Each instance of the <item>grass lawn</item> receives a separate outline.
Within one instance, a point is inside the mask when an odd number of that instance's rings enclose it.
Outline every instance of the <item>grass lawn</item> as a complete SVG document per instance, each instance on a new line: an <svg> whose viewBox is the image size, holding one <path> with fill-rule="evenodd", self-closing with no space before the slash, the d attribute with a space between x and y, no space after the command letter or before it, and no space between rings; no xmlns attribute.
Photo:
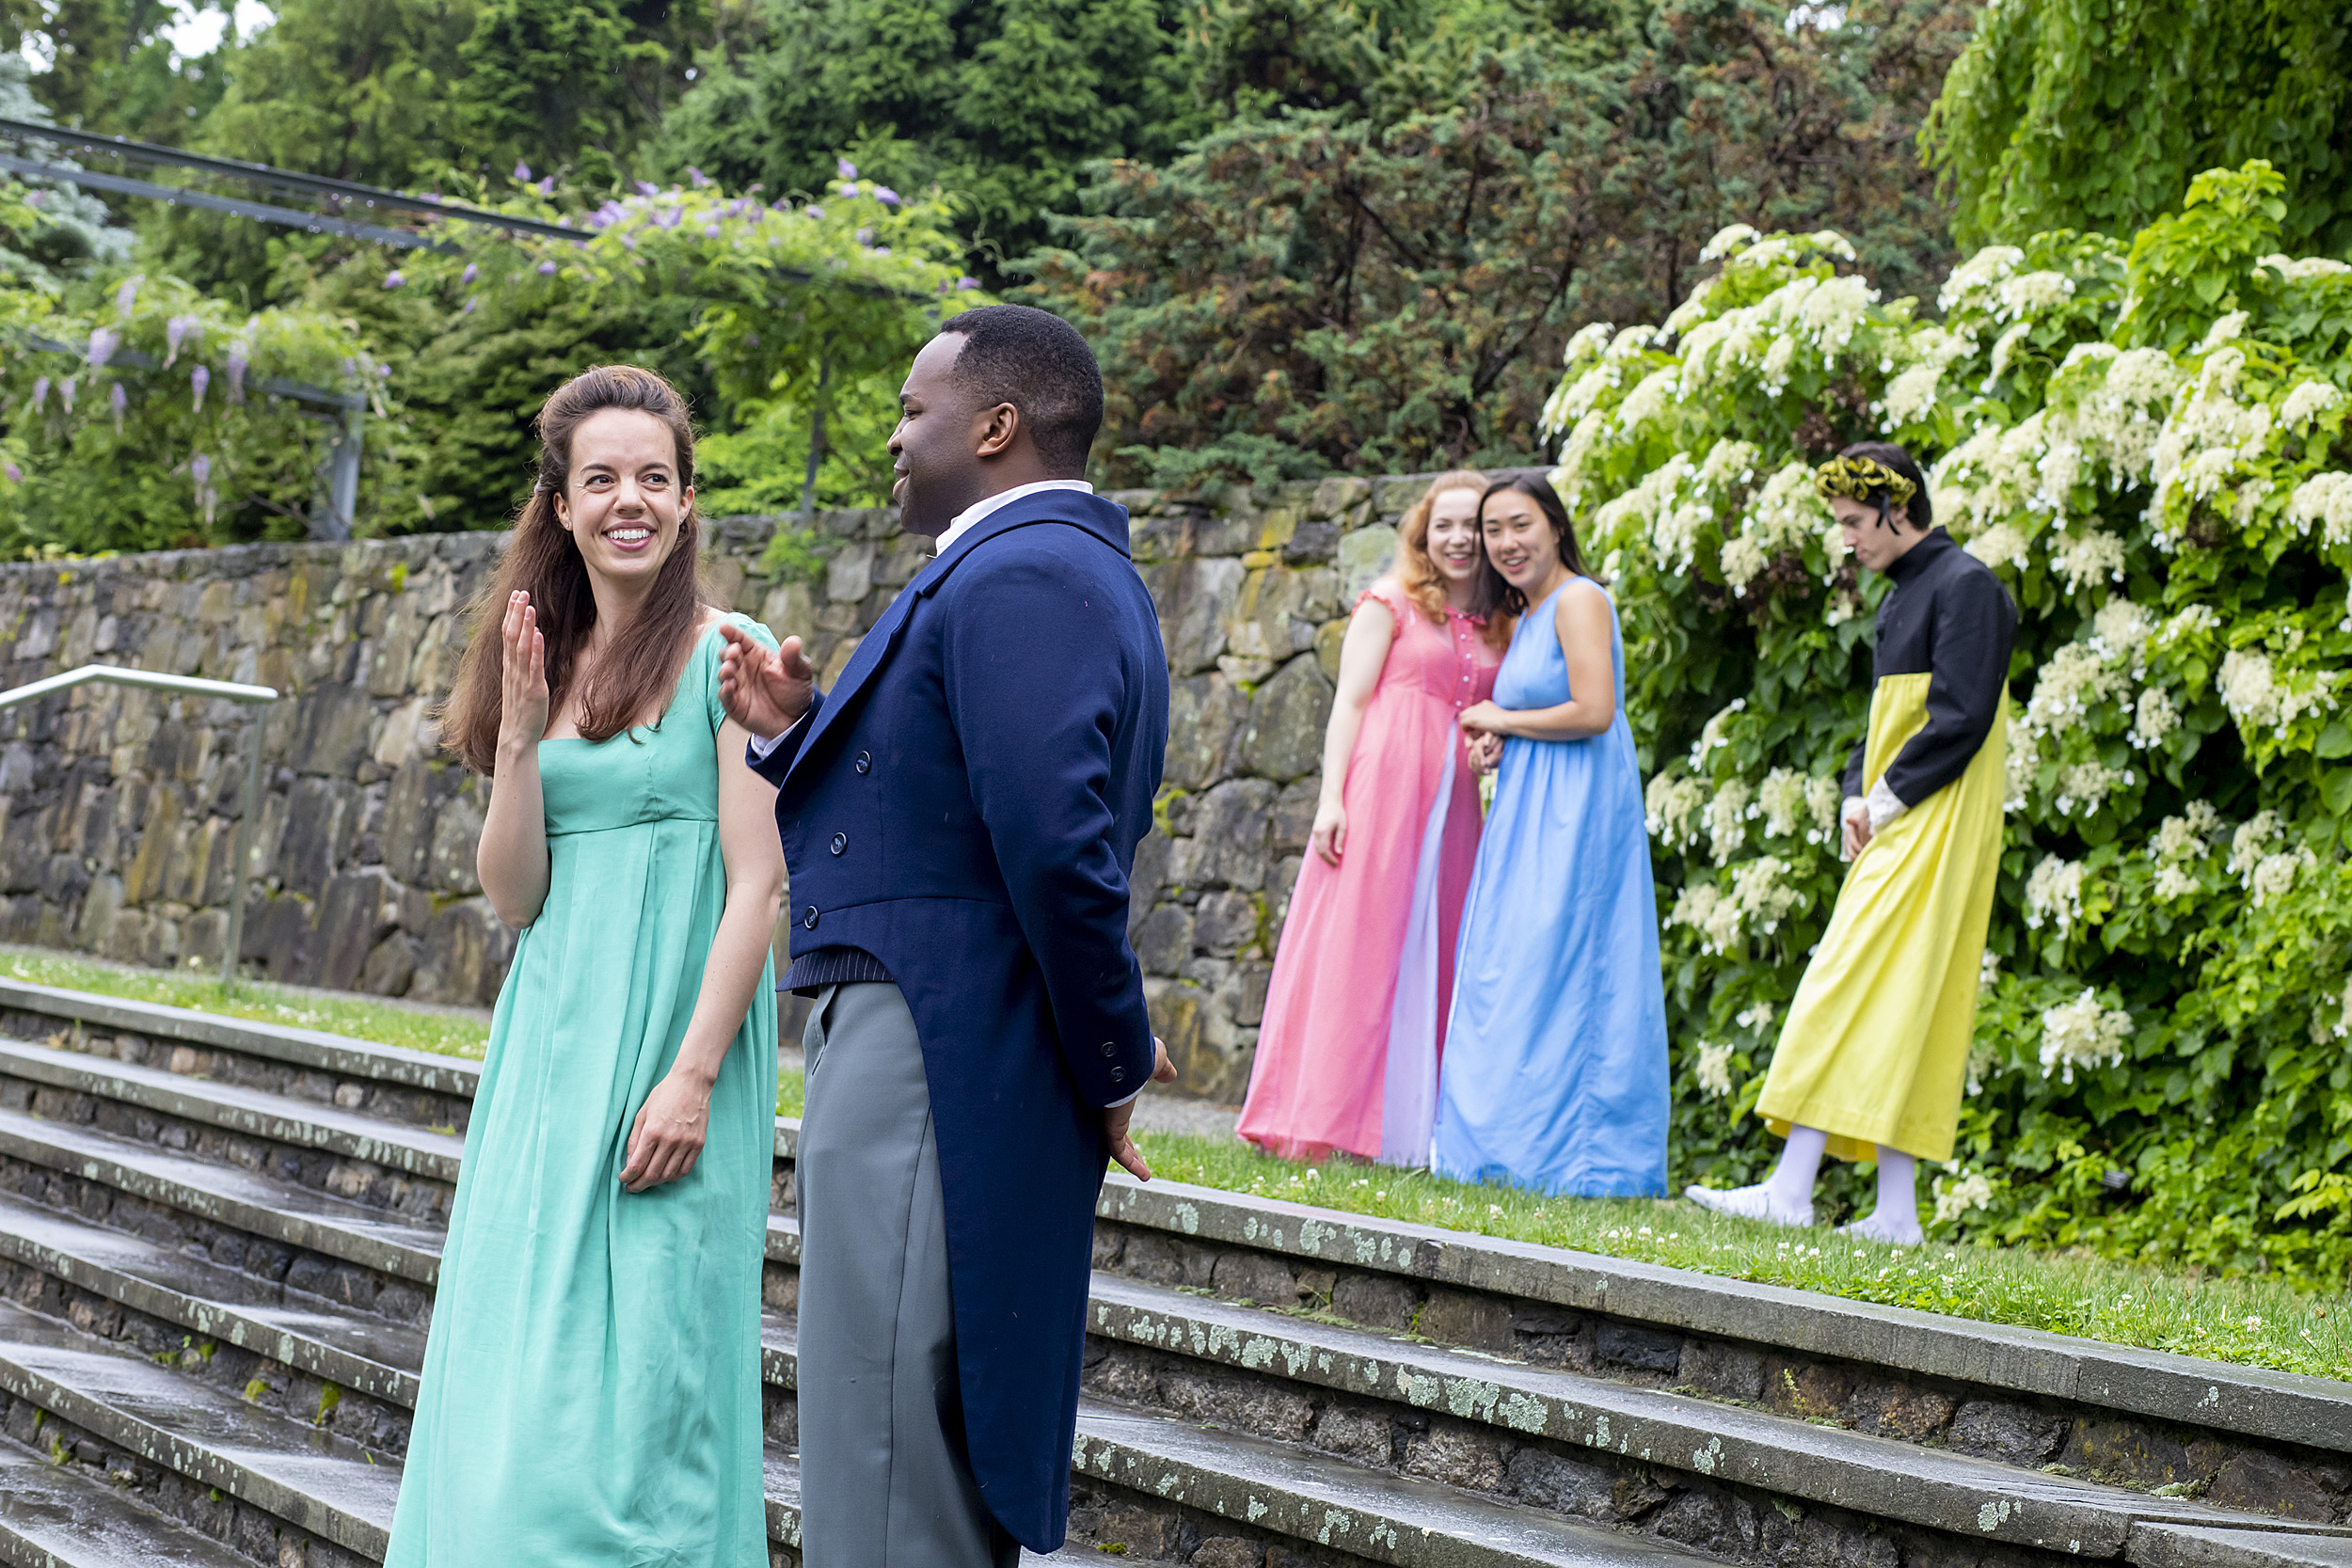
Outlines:
<svg viewBox="0 0 2352 1568"><path fill-rule="evenodd" d="M21 981L183 1008L226 1017L338 1034L384 1044L478 1059L484 1054L489 1033L487 1017L371 1000L245 980L225 993L214 970L172 971L123 965L50 952L13 948L0 953L0 975Z"/></svg>
<svg viewBox="0 0 2352 1568"><path fill-rule="evenodd" d="M1522 1192L1339 1162L1320 1167L1276 1160L1235 1143L1180 1133L1143 1133L1137 1138L1158 1176L1217 1188L1891 1305L2352 1381L2352 1297L2301 1293L2259 1277L2218 1277L2127 1265L2091 1257L1939 1243L1908 1250L1841 1239L1820 1228L1799 1233L1713 1214L1682 1200L1550 1200ZM0 953L0 974L26 981L479 1059L489 1035L486 1018L247 981L225 995L217 981L194 973L152 970L16 948ZM777 1114L797 1117L803 1112L803 1075L780 1073Z"/></svg>
<svg viewBox="0 0 2352 1568"><path fill-rule="evenodd" d="M2037 1328L2122 1344L2340 1379L2352 1379L2352 1297L2301 1293L2259 1277L2214 1277L2119 1263L2097 1258L1938 1243L1908 1249L1839 1238L1821 1227L1800 1232L1714 1214L1682 1199L1549 1199L1518 1190L1456 1182L1426 1174L1336 1162L1318 1167L1273 1159L1236 1143L1191 1135L1146 1133L1136 1139L1158 1177L1359 1213L1595 1253L1981 1321Z"/></svg>

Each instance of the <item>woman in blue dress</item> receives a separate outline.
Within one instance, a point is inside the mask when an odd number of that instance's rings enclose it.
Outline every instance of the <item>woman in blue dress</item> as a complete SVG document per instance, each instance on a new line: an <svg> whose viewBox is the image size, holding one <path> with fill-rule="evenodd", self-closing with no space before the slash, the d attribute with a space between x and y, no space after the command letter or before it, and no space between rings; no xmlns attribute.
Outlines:
<svg viewBox="0 0 2352 1568"><path fill-rule="evenodd" d="M1465 710L1459 721L1500 764L1494 804L1480 845L1458 942L1457 974L1434 1136L1433 1169L1458 1180L1501 1181L1557 1196L1661 1196L1666 1192L1667 1049L1656 904L1640 777L1624 705L1623 647L1613 601L1583 566L1566 511L1546 481L1529 476L1495 483L1482 499L1481 523L1489 557L1525 607L1496 679L1492 700Z"/></svg>

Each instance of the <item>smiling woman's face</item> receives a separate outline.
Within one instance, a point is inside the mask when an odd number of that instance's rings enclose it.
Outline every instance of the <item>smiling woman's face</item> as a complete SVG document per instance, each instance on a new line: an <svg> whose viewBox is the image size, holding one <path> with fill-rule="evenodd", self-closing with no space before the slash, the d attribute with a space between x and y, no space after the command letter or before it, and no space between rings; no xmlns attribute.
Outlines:
<svg viewBox="0 0 2352 1568"><path fill-rule="evenodd" d="M555 502L558 520L570 533L592 575L617 582L649 580L676 546L694 492L678 481L675 444L669 427L654 415L638 410L607 408L582 421L572 436L570 477Z"/></svg>
<svg viewBox="0 0 2352 1568"><path fill-rule="evenodd" d="M1426 534L1426 550L1438 575L1451 584L1464 584L1474 579L1480 568L1482 548L1478 519L1480 492L1465 488L1445 490L1433 499Z"/></svg>
<svg viewBox="0 0 2352 1568"><path fill-rule="evenodd" d="M1549 520L1531 497L1508 488L1486 498L1480 515L1486 552L1507 582L1523 593L1545 581L1560 560L1558 543Z"/></svg>

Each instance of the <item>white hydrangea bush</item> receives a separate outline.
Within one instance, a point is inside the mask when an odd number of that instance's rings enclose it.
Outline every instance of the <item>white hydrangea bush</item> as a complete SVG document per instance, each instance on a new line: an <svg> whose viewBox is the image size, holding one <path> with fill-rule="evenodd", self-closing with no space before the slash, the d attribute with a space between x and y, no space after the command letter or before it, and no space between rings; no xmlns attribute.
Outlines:
<svg viewBox="0 0 2352 1568"><path fill-rule="evenodd" d="M1957 266L1932 304L1880 298L1839 237L1726 230L1708 249L1720 267L1658 326L1595 324L1575 336L1547 417L1560 445L1553 483L1578 519L1587 558L1609 561L1628 638L1629 707L1642 750L1676 1046L1676 1174L1753 1180L1776 1149L1751 1117L1778 1024L1842 882L1840 770L1867 719L1869 628L1885 582L1857 569L1811 483L1812 466L1853 439L1896 440L1923 461L1938 523L2001 577L2021 609L2005 768L2008 828L1963 1120L1968 1174L1947 1182L1940 1223L2028 1238L2107 1227L2118 1245L2281 1259L2323 1229L2352 1265L2352 1212L2328 1207L2325 1166L2352 1156L2321 1123L2352 1127L2352 1075L2331 1061L2285 1130L2259 1038L2338 1042L2352 1029L2352 895L2344 861L2352 788L2352 267L2271 254L2260 173L2202 177L2201 201L2129 244L2064 233L1982 250ZM2155 1216L2153 1198L2203 1148L2247 1162L2255 1219L2225 1219L2211 1244ZM2120 1189L2151 1196L2148 1205L2084 1214Z"/></svg>

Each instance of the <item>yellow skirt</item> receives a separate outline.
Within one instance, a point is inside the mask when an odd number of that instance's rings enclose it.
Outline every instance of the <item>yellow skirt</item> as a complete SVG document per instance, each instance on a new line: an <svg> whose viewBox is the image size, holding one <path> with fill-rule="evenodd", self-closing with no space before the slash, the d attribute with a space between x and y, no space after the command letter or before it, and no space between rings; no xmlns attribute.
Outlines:
<svg viewBox="0 0 2352 1568"><path fill-rule="evenodd" d="M1882 1146L1938 1163L1950 1158L1972 1037L1981 962L2002 849L2008 699L2004 689L2001 716L1961 777L1879 830L1849 869L1829 926L1798 987L1756 1111L1778 1134L1798 1124L1828 1132L1827 1152L1848 1161L1872 1160ZM1908 739L1925 725L1930 674L1923 673L1883 677L1874 689L1866 755L1866 787L1877 783Z"/></svg>

